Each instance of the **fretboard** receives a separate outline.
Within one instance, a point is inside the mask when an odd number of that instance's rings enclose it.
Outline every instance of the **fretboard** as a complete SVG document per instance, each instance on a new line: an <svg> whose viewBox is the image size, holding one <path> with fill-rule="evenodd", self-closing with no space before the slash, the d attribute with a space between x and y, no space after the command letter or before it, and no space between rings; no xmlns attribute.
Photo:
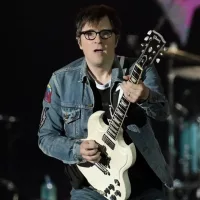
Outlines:
<svg viewBox="0 0 200 200"><path fill-rule="evenodd" d="M115 110L111 120L110 119L109 127L107 131L107 135L108 135L115 140L116 140L120 129L125 118L127 114L128 108L129 110L130 103L125 97L124 95L123 95L118 104ZM143 70L142 67L137 63L136 63L133 68L131 75L130 73L130 77L129 81L135 84L137 84L140 79Z"/></svg>

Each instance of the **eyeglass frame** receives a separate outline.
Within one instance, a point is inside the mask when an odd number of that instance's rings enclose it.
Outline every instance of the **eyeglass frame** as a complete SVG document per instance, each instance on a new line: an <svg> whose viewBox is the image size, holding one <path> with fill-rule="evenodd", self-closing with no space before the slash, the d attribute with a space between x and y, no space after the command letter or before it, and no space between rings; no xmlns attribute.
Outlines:
<svg viewBox="0 0 200 200"><path fill-rule="evenodd" d="M97 36L98 33L100 37L100 38L105 40L110 38L111 36L112 38L112 34L115 33L116 35L116 31L113 29L104 29L100 31L90 30L80 32L80 36L83 34L85 38L85 39L90 40L94 40ZM85 34L89 32L93 32L97 34L96 35L93 39L88 39ZM110 37L106 38L103 38L101 35L101 34L103 31L107 31L111 33Z"/></svg>

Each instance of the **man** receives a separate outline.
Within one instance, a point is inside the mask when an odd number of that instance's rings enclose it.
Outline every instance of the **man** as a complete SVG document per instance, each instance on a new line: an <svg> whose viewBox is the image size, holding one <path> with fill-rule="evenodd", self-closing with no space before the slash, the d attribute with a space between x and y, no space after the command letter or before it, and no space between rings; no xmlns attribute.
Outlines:
<svg viewBox="0 0 200 200"><path fill-rule="evenodd" d="M121 23L115 12L115 10L105 5L96 5L82 10L78 15L76 23L77 30L76 35L78 44L84 55L83 57L54 72L48 84L46 93L43 102L43 109L39 132L39 146L44 153L61 161L66 164L67 172L72 182L71 200L86 199L104 200L106 199L94 190L85 180L75 166L80 163L86 162L95 163L99 161L101 157L97 143L92 140L80 140L87 137L88 131L87 122L92 113L99 110L105 110L105 123L108 123L118 102L119 92L118 87L119 85L126 98L131 104L127 118L124 123L124 139L128 145L133 140L137 149L137 158L135 164L129 169L129 176L131 183L132 190L130 199L164 199L163 186L172 187L172 180L167 165L160 150L159 146L148 121L149 117L159 120L165 120L168 115L168 105L161 86L159 77L154 66L155 65L147 66L143 72L142 79L138 84L134 84L128 81L131 68L136 60L131 58L125 58L124 63L122 57L116 56L115 51L120 35L120 27Z"/></svg>

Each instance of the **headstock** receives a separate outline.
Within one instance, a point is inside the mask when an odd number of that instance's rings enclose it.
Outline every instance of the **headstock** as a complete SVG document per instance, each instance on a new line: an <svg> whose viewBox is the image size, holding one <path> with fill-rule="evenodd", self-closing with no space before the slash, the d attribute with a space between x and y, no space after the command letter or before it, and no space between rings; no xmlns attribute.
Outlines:
<svg viewBox="0 0 200 200"><path fill-rule="evenodd" d="M147 35L144 39L144 43L141 44L142 48L141 53L140 59L141 57L141 61L144 61L140 64L144 64L145 62L145 65L152 64L156 58L156 62L159 63L160 61L159 55L162 56L164 51L168 50L164 47L166 43L162 35L157 32L153 30L149 30L151 31L148 31Z"/></svg>

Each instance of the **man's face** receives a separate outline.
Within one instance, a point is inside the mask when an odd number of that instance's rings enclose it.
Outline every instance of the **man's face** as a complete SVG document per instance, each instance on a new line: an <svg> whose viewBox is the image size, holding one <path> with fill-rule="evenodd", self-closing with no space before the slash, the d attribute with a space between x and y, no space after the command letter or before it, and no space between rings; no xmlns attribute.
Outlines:
<svg viewBox="0 0 200 200"><path fill-rule="evenodd" d="M114 58L115 52L115 48L117 43L117 39L115 34L111 31L112 27L108 17L107 16L103 18L99 22L98 24L94 24L86 23L82 30L85 34L81 34L80 38L78 39L78 43L81 50L83 50L86 60L90 65L95 66L102 66L107 63L111 63L109 61ZM92 31L96 31L96 32L103 31L100 36L100 34L96 34L95 32L91 32ZM101 37L104 37L108 39L103 39Z"/></svg>

